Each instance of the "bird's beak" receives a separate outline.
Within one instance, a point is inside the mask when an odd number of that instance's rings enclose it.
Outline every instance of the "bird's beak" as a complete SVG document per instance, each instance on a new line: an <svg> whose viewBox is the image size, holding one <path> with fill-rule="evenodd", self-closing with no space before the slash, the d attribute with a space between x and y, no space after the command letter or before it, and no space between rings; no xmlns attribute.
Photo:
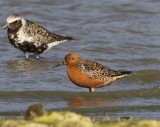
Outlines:
<svg viewBox="0 0 160 127"><path fill-rule="evenodd" d="M65 65L66 64L64 60L63 62L59 63L52 67L54 68Z"/></svg>
<svg viewBox="0 0 160 127"><path fill-rule="evenodd" d="M3 29L4 29L8 28L8 24L7 23L4 27L3 25Z"/></svg>

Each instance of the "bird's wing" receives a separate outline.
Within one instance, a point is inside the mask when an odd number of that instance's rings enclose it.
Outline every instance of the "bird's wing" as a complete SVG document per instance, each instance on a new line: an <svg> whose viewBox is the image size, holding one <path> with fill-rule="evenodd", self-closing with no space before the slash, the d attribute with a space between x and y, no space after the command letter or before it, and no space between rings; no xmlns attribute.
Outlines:
<svg viewBox="0 0 160 127"><path fill-rule="evenodd" d="M81 72L85 72L88 76L89 78L93 79L97 79L104 80L108 75L108 77L112 77L114 74L116 72L107 67L102 65L102 64L89 60L83 60L85 59L81 60L80 61L77 67L78 67L78 68Z"/></svg>
<svg viewBox="0 0 160 127"><path fill-rule="evenodd" d="M26 32L30 35L34 37L32 38L35 43L37 42L38 43L45 43L47 44L58 41L68 40L68 38L66 37L64 37L60 35L55 34L50 32L46 29L43 27L28 20L27 19L27 23L25 29L26 31L24 32Z"/></svg>

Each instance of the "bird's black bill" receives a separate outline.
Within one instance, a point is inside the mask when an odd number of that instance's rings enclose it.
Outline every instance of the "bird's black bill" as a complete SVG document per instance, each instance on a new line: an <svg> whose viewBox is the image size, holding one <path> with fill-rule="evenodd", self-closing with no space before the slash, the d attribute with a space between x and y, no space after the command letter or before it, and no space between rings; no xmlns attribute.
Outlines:
<svg viewBox="0 0 160 127"><path fill-rule="evenodd" d="M62 66L66 63L62 62L60 63L59 63L52 67L53 68L60 67L58 66Z"/></svg>
<svg viewBox="0 0 160 127"><path fill-rule="evenodd" d="M4 27L3 25L3 29L4 29L8 28L8 24L7 23Z"/></svg>

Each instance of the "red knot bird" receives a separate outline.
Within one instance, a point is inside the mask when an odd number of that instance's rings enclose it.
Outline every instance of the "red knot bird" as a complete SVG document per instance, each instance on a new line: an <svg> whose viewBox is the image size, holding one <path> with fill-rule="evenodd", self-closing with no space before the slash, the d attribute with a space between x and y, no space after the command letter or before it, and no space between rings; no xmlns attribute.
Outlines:
<svg viewBox="0 0 160 127"><path fill-rule="evenodd" d="M78 54L74 53L70 54L68 54L65 56L63 64L66 64L67 68L67 73L70 80L76 85L80 87L90 88L89 89L90 92L94 92L96 88L107 86L111 84L116 80L129 75L132 74L132 71L122 71L112 70L109 68L99 63L95 62L94 61L81 58ZM61 63L57 65L53 67L56 67L62 65L62 63Z"/></svg>

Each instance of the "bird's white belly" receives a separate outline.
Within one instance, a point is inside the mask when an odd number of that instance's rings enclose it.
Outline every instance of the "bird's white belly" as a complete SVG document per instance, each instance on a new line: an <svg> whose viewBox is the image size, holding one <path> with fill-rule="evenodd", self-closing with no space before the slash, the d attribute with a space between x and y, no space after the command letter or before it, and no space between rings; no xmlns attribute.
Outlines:
<svg viewBox="0 0 160 127"><path fill-rule="evenodd" d="M46 51L59 44L67 41L68 40L61 40L63 41L58 41L47 44L47 50Z"/></svg>

